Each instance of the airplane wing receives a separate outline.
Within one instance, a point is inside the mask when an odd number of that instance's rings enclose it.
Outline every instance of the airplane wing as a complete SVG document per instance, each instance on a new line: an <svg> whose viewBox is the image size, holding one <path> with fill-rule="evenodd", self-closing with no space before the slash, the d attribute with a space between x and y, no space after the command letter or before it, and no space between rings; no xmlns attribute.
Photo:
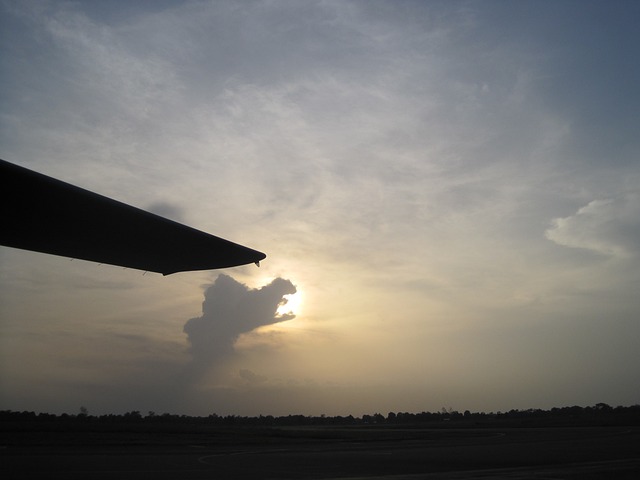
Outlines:
<svg viewBox="0 0 640 480"><path fill-rule="evenodd" d="M0 189L1 211L0 245L160 273L164 275L185 271L225 268L258 262L266 258L265 254L78 187L13 164L0 159Z"/></svg>

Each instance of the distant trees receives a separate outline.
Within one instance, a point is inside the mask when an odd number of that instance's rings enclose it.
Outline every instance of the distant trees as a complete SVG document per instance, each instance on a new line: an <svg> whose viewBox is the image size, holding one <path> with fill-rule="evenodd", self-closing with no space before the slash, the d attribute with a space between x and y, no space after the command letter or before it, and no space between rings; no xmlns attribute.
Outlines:
<svg viewBox="0 0 640 480"><path fill-rule="evenodd" d="M556 407L549 410L535 409L518 410L514 409L504 412L472 412L465 410L463 414L451 409L444 408L437 412L389 412L386 417L379 413L366 414L361 417L347 416L316 416L294 415L281 416L263 415L252 417L232 415L222 416L214 413L205 417L197 417L164 413L160 415L150 410L146 416L135 410L122 414L90 415L86 407L80 407L80 413L76 415L64 413L60 415L27 411L20 412L7 410L0 411L0 430L9 430L26 425L50 425L53 429L57 425L75 425L84 428L96 428L100 425L131 426L146 429L145 425L164 426L186 426L190 425L209 426L259 426L270 427L314 425L385 426L416 424L435 426L448 424L459 426L490 426L495 424L508 426L583 425L640 425L640 405L612 407L605 403L598 403L593 406L583 407L578 406Z"/></svg>

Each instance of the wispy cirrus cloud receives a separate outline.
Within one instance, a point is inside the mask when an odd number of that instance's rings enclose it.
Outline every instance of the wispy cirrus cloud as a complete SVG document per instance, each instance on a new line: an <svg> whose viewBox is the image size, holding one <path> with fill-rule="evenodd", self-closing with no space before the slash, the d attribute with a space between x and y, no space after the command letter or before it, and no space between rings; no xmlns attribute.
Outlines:
<svg viewBox="0 0 640 480"><path fill-rule="evenodd" d="M122 406L137 399L130 388L146 370L152 391L180 376L148 371L142 358L132 358L130 374L89 359L127 358L126 349L149 352L148 361L181 370L191 357L192 370L228 363L221 374L236 389L201 397L200 413L227 394L229 414L243 401L247 409L277 404L292 385L314 385L300 401L321 409L312 396L344 414L361 391L374 409L378 398L395 410L388 385L395 384L413 408L439 408L445 403L466 408L530 408L512 386L555 399L560 388L574 404L595 396L627 399L637 371L637 349L628 339L637 338L638 170L638 62L633 62L638 33L634 20L639 2L528 2L232 2L17 2L1 2L3 88L0 92L2 157L157 213L181 218L192 226L268 253L262 268L238 267L228 285L205 272L157 278L2 249L3 360L8 392L20 391L20 371L35 385L40 377L33 360L46 358L50 380L75 382L69 362L87 366L79 378L109 379ZM229 307L235 291L246 301L272 278L290 278L304 295L303 314L286 324L250 330L273 321L272 311L289 285L271 285L268 313L255 315ZM343 386L343 404L316 393L333 381ZM28 331L75 332L52 343ZM597 369L599 375L569 390L567 379L586 378ZM190 318L191 354L180 327ZM103 332L141 337L117 337L117 345L100 339ZM212 288L201 311L202 285ZM231 314L216 318L211 311L227 308ZM254 322L235 324L231 318L255 318ZM153 342L167 342L167 350L151 348ZM448 402L448 392L456 392L461 402ZM444 392L438 400L427 391Z"/></svg>

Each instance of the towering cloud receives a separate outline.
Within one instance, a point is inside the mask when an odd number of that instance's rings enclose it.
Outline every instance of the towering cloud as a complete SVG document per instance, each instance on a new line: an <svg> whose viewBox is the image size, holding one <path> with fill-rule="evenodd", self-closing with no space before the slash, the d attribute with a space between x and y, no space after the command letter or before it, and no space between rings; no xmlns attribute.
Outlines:
<svg viewBox="0 0 640 480"><path fill-rule="evenodd" d="M296 293L296 287L288 280L277 278L269 284L258 289L251 289L229 276L221 274L206 290L202 316L190 319L184 326L184 331L188 337L192 358L189 369L195 381L218 361L232 354L235 341L239 335L263 326L292 319L294 314L280 315L276 313L279 306L286 303L285 295Z"/></svg>

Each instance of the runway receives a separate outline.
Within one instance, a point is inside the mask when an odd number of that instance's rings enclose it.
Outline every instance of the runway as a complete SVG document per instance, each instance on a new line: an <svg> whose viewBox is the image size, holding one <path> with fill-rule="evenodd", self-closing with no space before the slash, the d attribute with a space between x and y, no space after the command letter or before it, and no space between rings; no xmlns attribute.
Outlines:
<svg viewBox="0 0 640 480"><path fill-rule="evenodd" d="M168 479L404 479L513 479L536 478L558 479L637 478L640 471L640 428L586 427L582 428L515 428L503 430L481 429L448 430L428 429L393 430L368 428L358 429L307 428L303 429L241 429L214 434L141 435L123 433L91 435L52 434L38 441L37 432L0 450L3 472L10 472L5 478L87 479L137 479L141 478Z"/></svg>

